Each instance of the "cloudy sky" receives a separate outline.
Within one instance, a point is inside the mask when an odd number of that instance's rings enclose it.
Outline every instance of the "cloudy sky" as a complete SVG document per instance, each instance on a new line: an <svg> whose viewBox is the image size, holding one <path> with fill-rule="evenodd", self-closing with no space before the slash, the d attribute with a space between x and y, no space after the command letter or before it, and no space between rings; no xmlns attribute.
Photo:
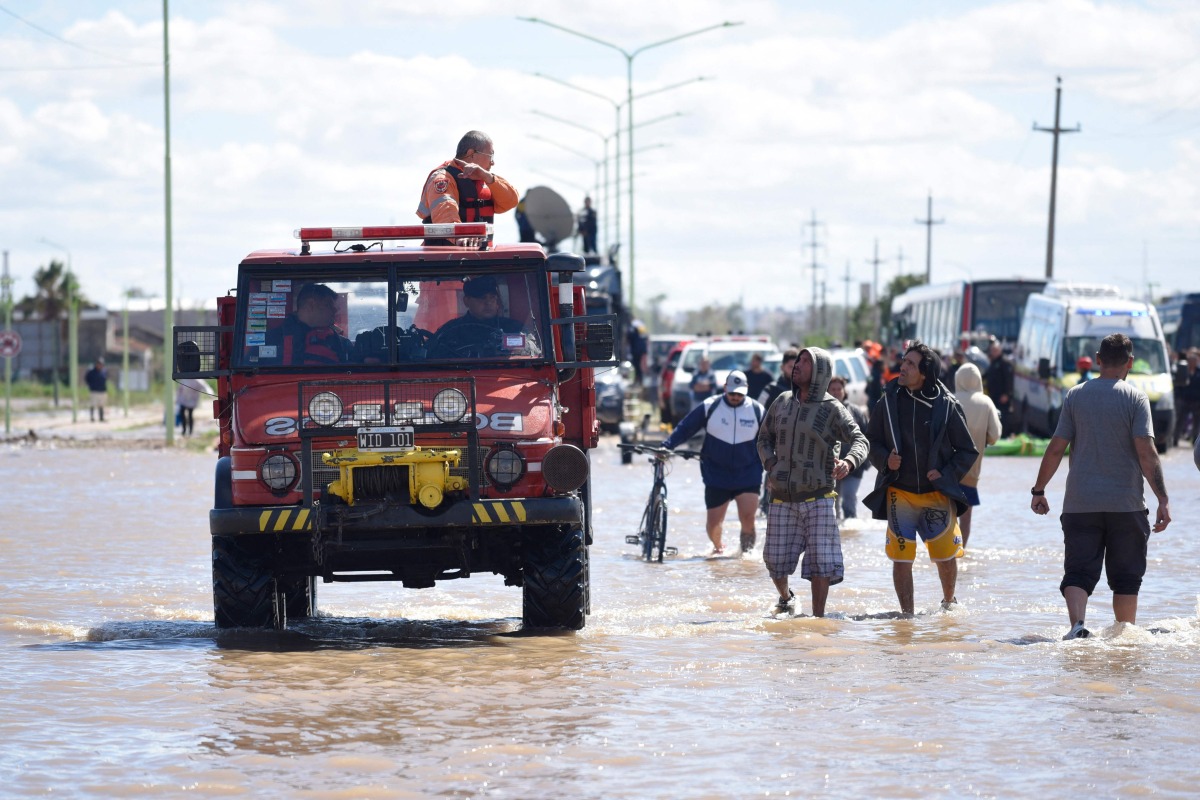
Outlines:
<svg viewBox="0 0 1200 800"><path fill-rule="evenodd" d="M627 88L626 53L728 21L740 23L642 50L632 62L635 129L635 293L640 303L662 294L674 310L740 299L749 306L805 307L811 302L814 254L831 303L874 277L870 261L878 241L880 280L926 269L926 195L933 196L933 280L1042 276L1045 270L1052 136L1032 128L1053 126L1055 77L1063 78L1062 127L1082 129L1060 138L1055 276L1064 280L1112 282L1136 294L1200 288L1200 5L1191 0L785 1L645 0L483 2L172 0L169 8L175 293L186 301L223 294L234 285L236 262L250 250L290 246L297 226L414 222L419 187L467 129L480 128L494 137L498 171L521 189L549 185L576 208L589 191L605 212L605 191L594 189ZM17 297L32 292L32 272L67 251L88 297L116 306L127 287L163 294L165 254L162 3L146 1L0 0L0 248L7 250ZM610 42L610 48L519 17L533 17ZM517 239L510 213L498 219L498 240ZM621 240L627 243L628 210L623 206Z"/></svg>

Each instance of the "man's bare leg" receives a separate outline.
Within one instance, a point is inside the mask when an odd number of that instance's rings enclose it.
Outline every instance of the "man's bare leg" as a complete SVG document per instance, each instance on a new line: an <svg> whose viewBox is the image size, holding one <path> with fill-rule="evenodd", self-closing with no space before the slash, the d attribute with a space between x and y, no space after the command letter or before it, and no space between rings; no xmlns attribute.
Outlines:
<svg viewBox="0 0 1200 800"><path fill-rule="evenodd" d="M894 561L893 566L893 580L902 613L909 614L914 614L913 578L912 571L913 566L912 562L904 562Z"/></svg>
<svg viewBox="0 0 1200 800"><path fill-rule="evenodd" d="M723 522L730 502L726 502L715 508L707 509L706 520L706 528L708 537L713 545L715 553L723 551L722 542L722 530Z"/></svg>
<svg viewBox="0 0 1200 800"><path fill-rule="evenodd" d="M743 493L736 496L734 500L737 509L740 526L741 549L745 551L753 548L756 542L755 521L758 504L758 496L754 493Z"/></svg>
<svg viewBox="0 0 1200 800"><path fill-rule="evenodd" d="M1088 598L1088 594L1083 588L1075 586L1066 586L1062 591L1067 607L1069 622L1072 626L1077 622L1085 621ZM1114 595L1114 612L1116 605L1116 595Z"/></svg>
<svg viewBox="0 0 1200 800"><path fill-rule="evenodd" d="M824 617L825 613L825 608L831 580L827 577L811 577L812 608L814 617Z"/></svg>
<svg viewBox="0 0 1200 800"><path fill-rule="evenodd" d="M936 562L943 593L942 603L954 602L955 598L955 594L957 575L957 558L952 558L945 561Z"/></svg>
<svg viewBox="0 0 1200 800"><path fill-rule="evenodd" d="M1136 623L1138 599L1138 595L1118 594L1113 594L1113 608L1115 617L1118 622L1124 622L1132 624Z"/></svg>

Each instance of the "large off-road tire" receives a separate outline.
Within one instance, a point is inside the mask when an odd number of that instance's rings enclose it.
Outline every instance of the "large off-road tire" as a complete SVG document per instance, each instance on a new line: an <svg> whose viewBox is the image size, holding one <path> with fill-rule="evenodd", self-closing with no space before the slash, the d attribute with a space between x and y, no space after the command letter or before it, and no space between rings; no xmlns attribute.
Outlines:
<svg viewBox="0 0 1200 800"><path fill-rule="evenodd" d="M275 602L276 582L266 563L265 554L261 552L261 546L239 541L239 537L212 536L212 554L214 617L217 628L251 627L262 628L276 626Z"/></svg>
<svg viewBox="0 0 1200 800"><path fill-rule="evenodd" d="M583 532L578 528L533 531L525 535L522 543L523 589L523 624L531 628L555 628L578 630L584 628L589 601L589 560Z"/></svg>

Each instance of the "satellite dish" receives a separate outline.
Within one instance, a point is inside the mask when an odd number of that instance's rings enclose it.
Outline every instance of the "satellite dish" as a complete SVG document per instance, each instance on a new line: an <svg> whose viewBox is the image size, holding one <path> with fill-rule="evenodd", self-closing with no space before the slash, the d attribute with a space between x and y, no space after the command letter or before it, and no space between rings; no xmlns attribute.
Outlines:
<svg viewBox="0 0 1200 800"><path fill-rule="evenodd" d="M535 231L542 239L549 250L554 251L559 242L573 235L575 230L575 217L570 207L563 197L550 188L543 186L529 188L525 197L524 206L527 219Z"/></svg>

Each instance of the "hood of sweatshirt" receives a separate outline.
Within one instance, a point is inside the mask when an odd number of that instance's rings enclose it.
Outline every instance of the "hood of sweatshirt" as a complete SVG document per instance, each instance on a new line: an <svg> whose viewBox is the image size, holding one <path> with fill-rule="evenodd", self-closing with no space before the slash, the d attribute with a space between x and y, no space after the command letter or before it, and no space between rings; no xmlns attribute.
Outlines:
<svg viewBox="0 0 1200 800"><path fill-rule="evenodd" d="M808 402L821 401L827 392L833 373L832 359L828 351L818 347L806 347L801 352L809 352L813 360L813 370L807 393Z"/></svg>
<svg viewBox="0 0 1200 800"><path fill-rule="evenodd" d="M975 364L968 362L958 368L954 375L955 395L961 397L982 391L983 386L981 373Z"/></svg>

